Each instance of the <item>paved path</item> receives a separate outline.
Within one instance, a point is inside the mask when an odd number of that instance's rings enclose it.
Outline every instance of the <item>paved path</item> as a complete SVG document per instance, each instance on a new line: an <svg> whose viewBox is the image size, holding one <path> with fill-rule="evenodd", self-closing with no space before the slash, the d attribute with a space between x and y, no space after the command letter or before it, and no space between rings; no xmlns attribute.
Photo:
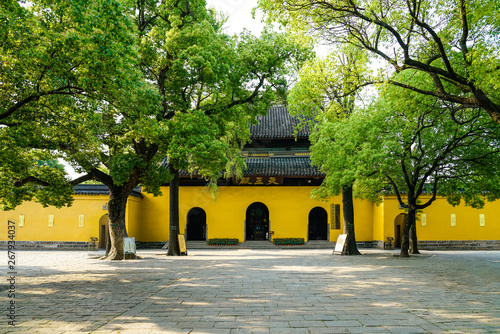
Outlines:
<svg viewBox="0 0 500 334"><path fill-rule="evenodd" d="M188 257L165 257L163 251L140 251L141 260L108 262L90 258L88 252L68 251L17 251L16 304L17 327L9 326L4 315L1 320L0 333L131 333L136 334L151 333L500 333L500 252L429 252L407 259L395 257L393 251L363 250L364 256L351 257L333 256L330 250L193 250ZM4 314L10 302L6 291L1 291L0 304Z"/></svg>

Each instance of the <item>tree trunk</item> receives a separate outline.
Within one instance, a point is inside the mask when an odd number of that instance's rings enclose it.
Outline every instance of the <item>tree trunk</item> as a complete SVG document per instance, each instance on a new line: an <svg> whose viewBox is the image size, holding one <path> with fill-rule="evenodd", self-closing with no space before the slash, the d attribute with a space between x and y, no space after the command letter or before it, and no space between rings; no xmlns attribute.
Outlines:
<svg viewBox="0 0 500 334"><path fill-rule="evenodd" d="M410 204L408 209L408 213L406 218L404 227L403 231L403 235L401 247L401 251L400 255L403 257L409 257L409 246L410 242L409 238L410 230L412 225L412 221L411 217L415 217L415 212L416 210L414 206Z"/></svg>
<svg viewBox="0 0 500 334"><path fill-rule="evenodd" d="M109 237L111 247L107 256L107 259L112 260L120 260L124 259L124 238L128 236L126 229L125 220L127 200L130 193L127 187L119 186L121 187L109 187L110 193L108 205L109 221Z"/></svg>
<svg viewBox="0 0 500 334"><path fill-rule="evenodd" d="M343 231L347 235L346 239L346 243L341 255L361 255L357 247L355 236L354 221L354 214L352 190L352 185L350 186L346 186L342 188L343 215L343 220L344 224Z"/></svg>
<svg viewBox="0 0 500 334"><path fill-rule="evenodd" d="M411 222L409 234L409 253L412 254L420 254L419 250L418 249L418 243L416 229L416 210L415 212L414 210L413 215L410 219L411 219Z"/></svg>
<svg viewBox="0 0 500 334"><path fill-rule="evenodd" d="M170 205L169 212L170 210L169 233L168 249L167 256L180 256L180 251L178 242L179 226L179 185L180 181L178 171L171 168L170 171L174 176L169 185L170 199Z"/></svg>

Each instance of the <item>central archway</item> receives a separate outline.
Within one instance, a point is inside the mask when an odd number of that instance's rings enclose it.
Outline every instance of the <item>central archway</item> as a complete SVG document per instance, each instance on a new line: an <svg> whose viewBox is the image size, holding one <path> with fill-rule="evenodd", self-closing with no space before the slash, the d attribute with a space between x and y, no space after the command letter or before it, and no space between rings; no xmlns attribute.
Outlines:
<svg viewBox="0 0 500 334"><path fill-rule="evenodd" d="M256 202L251 204L248 208L246 212L246 240L267 240L268 236L269 228L269 211L266 205L260 202Z"/></svg>
<svg viewBox="0 0 500 334"><path fill-rule="evenodd" d="M191 209L188 213L187 217L186 236L186 240L191 241L202 241L206 240L206 214L204 210L198 207Z"/></svg>
<svg viewBox="0 0 500 334"><path fill-rule="evenodd" d="M328 240L328 216L326 210L320 207L315 207L310 211L309 216L309 227L308 240Z"/></svg>

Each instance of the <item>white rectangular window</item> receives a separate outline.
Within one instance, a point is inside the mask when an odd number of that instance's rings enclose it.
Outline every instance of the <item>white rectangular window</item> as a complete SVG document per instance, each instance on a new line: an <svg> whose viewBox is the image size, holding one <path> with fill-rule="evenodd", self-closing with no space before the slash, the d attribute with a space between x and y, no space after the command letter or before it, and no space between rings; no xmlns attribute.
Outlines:
<svg viewBox="0 0 500 334"><path fill-rule="evenodd" d="M422 213L420 219L422 228L423 227L427 226L426 225L426 214L424 213Z"/></svg>

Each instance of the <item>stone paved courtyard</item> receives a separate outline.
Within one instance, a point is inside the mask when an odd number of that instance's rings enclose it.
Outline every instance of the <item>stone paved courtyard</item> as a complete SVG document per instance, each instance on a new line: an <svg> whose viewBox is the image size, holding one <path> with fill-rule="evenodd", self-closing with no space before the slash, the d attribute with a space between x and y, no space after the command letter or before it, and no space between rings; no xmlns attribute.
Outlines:
<svg viewBox="0 0 500 334"><path fill-rule="evenodd" d="M166 257L161 250L138 251L144 259L113 262L92 259L92 252L72 251L17 251L16 326L8 325L5 315L0 325L1 333L190 333L500 333L500 251L427 252L407 259L395 257L396 252L370 249L361 251L366 255L354 257L333 256L331 250L311 250L289 249L256 250L246 249L221 250L190 250L187 257ZM4 315L11 300L4 289L0 297Z"/></svg>

